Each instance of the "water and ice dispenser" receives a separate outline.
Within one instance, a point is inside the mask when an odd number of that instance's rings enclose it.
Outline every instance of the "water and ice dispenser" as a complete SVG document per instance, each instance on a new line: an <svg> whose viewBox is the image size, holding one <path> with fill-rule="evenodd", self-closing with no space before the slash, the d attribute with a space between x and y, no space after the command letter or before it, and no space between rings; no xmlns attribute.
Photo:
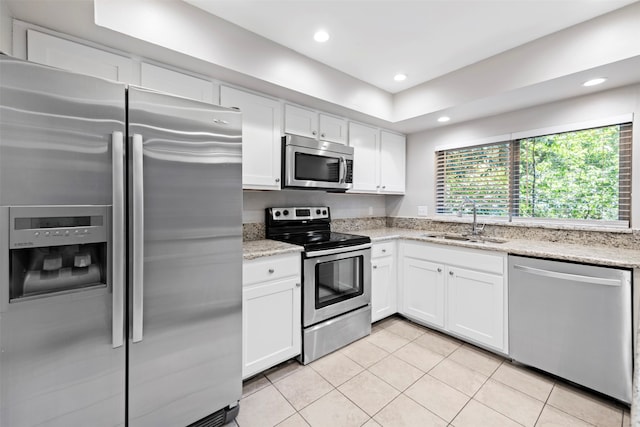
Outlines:
<svg viewBox="0 0 640 427"><path fill-rule="evenodd" d="M15 206L9 208L10 229L9 234L9 270L10 276L9 297L10 301L39 297L107 285L109 233L109 206Z"/></svg>

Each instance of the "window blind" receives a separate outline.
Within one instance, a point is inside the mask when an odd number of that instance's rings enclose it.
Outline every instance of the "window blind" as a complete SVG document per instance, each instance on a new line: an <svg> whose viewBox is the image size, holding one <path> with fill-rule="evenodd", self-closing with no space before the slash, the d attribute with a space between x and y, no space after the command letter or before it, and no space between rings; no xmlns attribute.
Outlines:
<svg viewBox="0 0 640 427"><path fill-rule="evenodd" d="M441 214L449 214L458 212L458 208L466 196L475 201L479 214L501 216L508 214L509 206L509 183L510 149L508 142L499 143L452 150L440 151L436 153L436 192L437 212Z"/></svg>

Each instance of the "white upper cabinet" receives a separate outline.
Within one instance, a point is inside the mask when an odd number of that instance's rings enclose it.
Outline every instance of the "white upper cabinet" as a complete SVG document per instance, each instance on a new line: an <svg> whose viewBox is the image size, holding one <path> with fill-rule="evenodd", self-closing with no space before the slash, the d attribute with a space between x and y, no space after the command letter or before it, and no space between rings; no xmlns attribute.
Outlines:
<svg viewBox="0 0 640 427"><path fill-rule="evenodd" d="M406 144L404 136L373 128L355 123L349 123L349 145L354 148L354 161L353 188L351 192L385 194L405 194Z"/></svg>
<svg viewBox="0 0 640 427"><path fill-rule="evenodd" d="M378 163L379 159L379 133L378 129L354 123L349 123L349 146L354 147L353 186L351 192L356 192L377 193L379 189L379 167Z"/></svg>
<svg viewBox="0 0 640 427"><path fill-rule="evenodd" d="M318 132L318 114L316 111L310 110L287 104L285 104L285 133L298 135L316 139L317 138Z"/></svg>
<svg viewBox="0 0 640 427"><path fill-rule="evenodd" d="M386 194L405 194L406 157L406 140L404 136L384 131L381 131L380 146L380 191Z"/></svg>
<svg viewBox="0 0 640 427"><path fill-rule="evenodd" d="M219 104L218 87L210 81L143 62L141 65L141 86L152 89L184 97L215 104Z"/></svg>
<svg viewBox="0 0 640 427"><path fill-rule="evenodd" d="M288 104L285 104L285 133L298 135L320 140L344 144L347 142L347 123L345 119L320 113L316 111Z"/></svg>
<svg viewBox="0 0 640 427"><path fill-rule="evenodd" d="M29 29L27 33L27 60L79 73L127 83L138 84L138 79L134 77L132 60L128 58L78 43L56 37Z"/></svg>
<svg viewBox="0 0 640 427"><path fill-rule="evenodd" d="M336 117L323 114L319 114L319 127L320 131L319 138L321 140L344 144L347 144L347 121L341 118Z"/></svg>
<svg viewBox="0 0 640 427"><path fill-rule="evenodd" d="M242 112L243 164L243 189L270 190L279 190L281 186L280 180L281 174L281 134L280 130L281 116L281 105L278 101L246 92L233 88L221 86L220 102L222 106L239 108Z"/></svg>

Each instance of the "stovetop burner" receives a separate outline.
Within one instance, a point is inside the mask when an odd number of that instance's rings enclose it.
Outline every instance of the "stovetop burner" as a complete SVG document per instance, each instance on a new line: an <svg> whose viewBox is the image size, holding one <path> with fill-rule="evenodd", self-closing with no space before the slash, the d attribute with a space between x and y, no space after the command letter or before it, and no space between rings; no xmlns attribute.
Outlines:
<svg viewBox="0 0 640 427"><path fill-rule="evenodd" d="M265 217L266 233L267 238L303 246L306 252L360 245L372 242L369 237L345 233L334 232L330 231L330 207L306 207L300 208L292 207L290 208L267 208Z"/></svg>

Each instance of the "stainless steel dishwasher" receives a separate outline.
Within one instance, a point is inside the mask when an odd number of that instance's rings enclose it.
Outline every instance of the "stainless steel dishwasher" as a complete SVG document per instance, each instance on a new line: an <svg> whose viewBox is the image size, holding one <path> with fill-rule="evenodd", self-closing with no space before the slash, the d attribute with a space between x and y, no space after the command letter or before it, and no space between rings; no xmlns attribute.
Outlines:
<svg viewBox="0 0 640 427"><path fill-rule="evenodd" d="M632 318L631 271L516 256L509 256L509 330L510 356L516 361L548 372L630 404L632 395Z"/></svg>

